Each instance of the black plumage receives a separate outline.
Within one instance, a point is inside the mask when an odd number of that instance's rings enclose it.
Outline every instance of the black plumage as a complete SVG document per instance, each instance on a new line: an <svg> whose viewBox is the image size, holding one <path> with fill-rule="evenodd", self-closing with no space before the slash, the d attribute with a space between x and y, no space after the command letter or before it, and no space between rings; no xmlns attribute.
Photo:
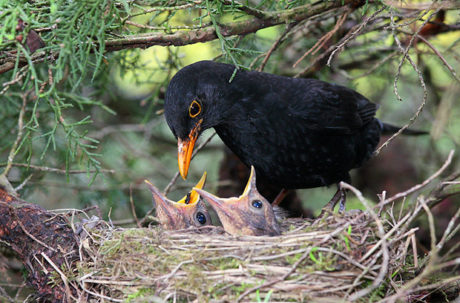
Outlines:
<svg viewBox="0 0 460 303"><path fill-rule="evenodd" d="M230 82L235 66L209 61L202 61L182 68L170 81L165 98L165 116L167 123L179 142L179 165L182 176L186 177L190 158L184 154L191 154L195 140L203 130L213 127L226 145L248 166L253 165L258 175L283 188L289 189L318 187L349 180L349 171L361 165L373 154L385 125L374 117L377 106L358 93L346 87L313 79L290 78L261 72L239 70Z"/></svg>

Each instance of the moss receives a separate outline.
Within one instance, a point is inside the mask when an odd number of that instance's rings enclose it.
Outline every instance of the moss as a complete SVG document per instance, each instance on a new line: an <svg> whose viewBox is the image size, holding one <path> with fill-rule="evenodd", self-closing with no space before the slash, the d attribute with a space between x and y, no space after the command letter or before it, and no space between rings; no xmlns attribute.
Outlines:
<svg viewBox="0 0 460 303"><path fill-rule="evenodd" d="M139 302L143 302L142 299L148 299L150 300L152 298L145 298L147 297L155 294L155 290L151 288L141 288L139 289L133 293L126 296L126 302L128 303Z"/></svg>
<svg viewBox="0 0 460 303"><path fill-rule="evenodd" d="M296 221L288 235L271 239L237 238L223 234L194 233L193 231L179 232L163 232L159 228L139 229L96 230L91 237L94 243L85 246L87 254L91 256L85 263L78 263L77 277L91 276L109 280L115 277L121 281L134 282L128 287L109 284L95 286L103 289L104 293L127 302L154 302L158 296L172 298L170 302L191 302L225 301L232 302L248 289L280 277L287 272L309 251L307 256L286 279L290 291L281 291L275 287L268 300L290 302L307 302L318 295L336 298L343 296L342 291L328 292L340 285L346 285L362 272L333 251L339 251L357 262L378 242L375 224L359 222L339 233L334 233L347 219L332 216L325 219L322 225L305 227L301 221ZM408 253L405 259L399 259L401 249L405 244L406 239L401 237L389 247L392 258L388 270L399 281L414 278L412 254ZM391 291L384 282L380 287L361 299L374 301L382 297L383 292ZM245 299L261 303L267 298L269 289L261 289L258 297L254 291ZM353 286L356 292L370 283L364 276L361 281ZM366 260L374 259L378 265L382 260L377 249ZM431 283L437 281L441 276L433 275ZM231 271L233 281L226 276L226 271ZM298 232L298 238L292 236Z"/></svg>
<svg viewBox="0 0 460 303"><path fill-rule="evenodd" d="M249 289L255 286L254 284L244 283L237 285L231 287L232 293L237 297L242 294L242 293L248 289ZM263 280L261 284L264 282Z"/></svg>

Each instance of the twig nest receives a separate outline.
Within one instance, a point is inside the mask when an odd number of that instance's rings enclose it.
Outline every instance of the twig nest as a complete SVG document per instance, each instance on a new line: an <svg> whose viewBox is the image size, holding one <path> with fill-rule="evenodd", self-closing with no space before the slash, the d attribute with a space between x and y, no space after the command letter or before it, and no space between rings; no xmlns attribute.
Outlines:
<svg viewBox="0 0 460 303"><path fill-rule="evenodd" d="M386 242L392 261L382 265L381 240L377 235L375 222L363 211L349 213L340 217L328 217L313 226L311 221L303 219L285 219L281 224L282 236L234 236L223 232L221 228L212 226L185 230L167 231L157 226L147 229L113 229L106 225L90 230L91 245L82 247L84 259L79 270L79 278L87 287L88 291L100 295L118 300L149 296L188 302L221 301L235 302L239 300L262 301L269 296L271 301L303 301L318 297L343 298L364 288L378 277L383 265L390 271L403 266L406 261L406 241L411 234L399 234L397 230L392 231L391 241ZM391 225L386 225L387 230L391 229Z"/></svg>

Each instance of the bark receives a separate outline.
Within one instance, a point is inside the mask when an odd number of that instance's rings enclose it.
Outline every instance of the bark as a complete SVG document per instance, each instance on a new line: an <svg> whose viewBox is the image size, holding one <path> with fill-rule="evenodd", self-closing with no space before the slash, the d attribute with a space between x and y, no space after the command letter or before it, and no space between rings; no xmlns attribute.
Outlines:
<svg viewBox="0 0 460 303"><path fill-rule="evenodd" d="M68 302L75 293L70 282L66 278L64 273L69 274L78 258L78 240L65 216L52 213L36 205L28 203L9 194L0 187L0 241L6 244L16 253L18 258L24 265L28 272L27 281L36 291L40 300L54 302Z"/></svg>

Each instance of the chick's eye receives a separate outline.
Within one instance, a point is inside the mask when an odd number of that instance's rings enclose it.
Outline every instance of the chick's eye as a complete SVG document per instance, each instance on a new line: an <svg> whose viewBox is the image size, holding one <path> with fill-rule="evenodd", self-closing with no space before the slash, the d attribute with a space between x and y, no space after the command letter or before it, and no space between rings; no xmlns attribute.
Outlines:
<svg viewBox="0 0 460 303"><path fill-rule="evenodd" d="M206 224L207 220L205 215L201 212L197 212L196 214L196 218L199 223L203 225Z"/></svg>
<svg viewBox="0 0 460 303"><path fill-rule="evenodd" d="M263 207L263 205L262 201L258 200L255 200L251 202L251 205L255 208L259 209Z"/></svg>
<svg viewBox="0 0 460 303"><path fill-rule="evenodd" d="M201 106L199 102L195 100L193 100L189 107L189 116L192 118L194 118L200 114L201 110Z"/></svg>

